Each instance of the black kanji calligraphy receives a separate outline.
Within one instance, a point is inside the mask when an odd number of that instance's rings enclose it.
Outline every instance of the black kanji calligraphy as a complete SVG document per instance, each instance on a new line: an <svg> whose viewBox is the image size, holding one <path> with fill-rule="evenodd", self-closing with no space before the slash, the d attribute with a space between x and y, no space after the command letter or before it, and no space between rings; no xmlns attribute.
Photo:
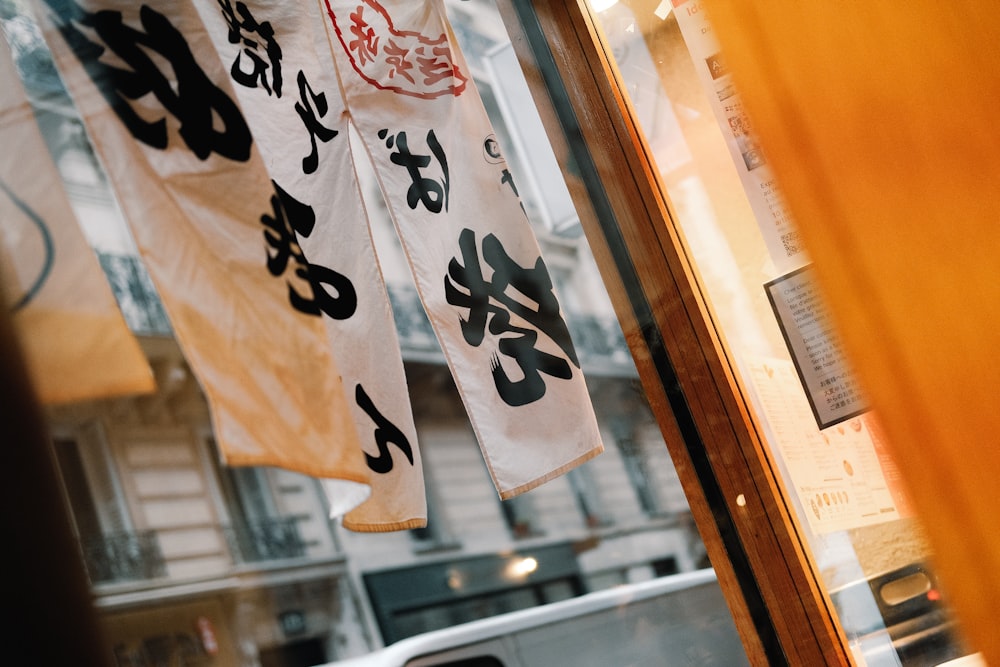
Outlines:
<svg viewBox="0 0 1000 667"><path fill-rule="evenodd" d="M308 284L311 296L303 296L289 280L288 286L289 300L294 309L309 315L325 314L334 319L342 320L351 317L357 309L357 298L355 289L349 278L327 267L308 262L298 240L298 235L308 238L315 225L315 214L312 207L297 200L272 180L276 193L271 197L273 215L261 215L261 221L265 227L264 236L273 253L267 253L267 268L272 275L277 277L285 274L290 260L295 260L294 276ZM332 296L327 288L332 288L337 294Z"/></svg>
<svg viewBox="0 0 1000 667"><path fill-rule="evenodd" d="M566 324L561 316L549 274L542 259L538 258L533 267L524 268L509 256L496 235L488 234L482 240L482 258L493 271L488 279L483 272L474 231L465 228L458 237L462 257L451 259L445 281L445 294L448 303L468 310L467 318L460 319L463 336L468 344L477 347L483 343L487 331L498 337L497 350L491 357L491 370L499 396L510 406L522 406L544 397L546 386L542 374L561 379L571 379L573 371L566 359L579 369L579 365ZM560 348L566 358L540 350L536 346L540 331ZM512 379L503 366L499 354L511 358L520 370L522 379ZM526 326L514 325L512 315L524 322Z"/></svg>
<svg viewBox="0 0 1000 667"><path fill-rule="evenodd" d="M374 434L379 453L377 457L365 453L367 465L374 473L385 474L391 471L395 465L388 444L394 444L405 456L412 467L414 460L411 446L403 432L377 409L372 400L359 383L356 388L355 398L358 405L372 419L376 426Z"/></svg>
<svg viewBox="0 0 1000 667"><path fill-rule="evenodd" d="M518 190L514 181L512 175L509 170L505 168L502 172L501 182L509 187L513 192L514 196L519 196Z"/></svg>
<svg viewBox="0 0 1000 667"><path fill-rule="evenodd" d="M213 83L195 58L185 38L165 16L147 6L140 7L139 15L142 31L125 24L121 12L109 10L87 12L73 3L46 0L59 13L59 29L112 109L136 139L154 148L167 148L168 132L166 117L148 121L149 111L138 112L131 103L150 94L180 123L179 134L194 154L203 161L213 152L234 160L245 161L249 159L252 140L249 129L238 107L227 94ZM121 68L107 64L103 56L109 50L128 66ZM153 58L152 53L167 61L174 80L168 77ZM96 34L104 44L91 41L87 33Z"/></svg>
<svg viewBox="0 0 1000 667"><path fill-rule="evenodd" d="M507 167L501 149L499 142L494 134L489 134L483 142L483 155L486 162L493 165L498 165L501 170L500 184L508 187L518 200L522 213L526 214L524 204L519 197L519 192L514 180L513 176Z"/></svg>
<svg viewBox="0 0 1000 667"><path fill-rule="evenodd" d="M269 95L273 94L277 97L281 97L282 78L281 63L282 51L275 38L273 26L268 21L258 22L245 3L228 0L217 0L228 27L228 39L231 44L241 44L241 50L231 67L231 76L237 83L250 88L262 87Z"/></svg>
<svg viewBox="0 0 1000 667"><path fill-rule="evenodd" d="M299 71L297 78L300 101L295 104L295 108L310 135L310 140L312 149L309 155L302 159L303 172L307 174L314 173L318 166L318 156L317 139L325 143L331 140L338 135L338 131L327 127L321 124L318 118L324 117L328 110L328 106L325 93L315 93L310 86L303 72Z"/></svg>
<svg viewBox="0 0 1000 667"><path fill-rule="evenodd" d="M511 173L506 167L502 172L501 179L501 183L508 186L516 197L519 197L519 193ZM522 211L527 216L523 202L519 198L519 204Z"/></svg>
<svg viewBox="0 0 1000 667"><path fill-rule="evenodd" d="M386 128L378 131L378 137L384 141L387 148L394 149L390 156L391 162L406 169L412 181L407 192L407 205L414 210L420 202L431 213L440 213L442 209L447 210L450 187L450 174L446 155L433 130L428 131L426 139L431 155L413 154L410 149L406 131L391 136ZM441 179L437 180L424 176L420 171L429 167L432 157L436 159L441 172Z"/></svg>

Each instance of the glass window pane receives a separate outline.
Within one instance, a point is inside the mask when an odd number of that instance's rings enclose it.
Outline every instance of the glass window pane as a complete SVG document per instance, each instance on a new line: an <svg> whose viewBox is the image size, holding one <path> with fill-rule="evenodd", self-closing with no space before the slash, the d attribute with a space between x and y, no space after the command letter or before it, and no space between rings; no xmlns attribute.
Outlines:
<svg viewBox="0 0 1000 667"><path fill-rule="evenodd" d="M591 3L656 165L656 176L675 213L676 226L755 421L812 554L814 569L830 596L855 656L869 664L936 664L966 653L952 630L952 620L932 570L927 545L903 491L874 414L864 409L863 400L837 347L836 335L824 320L823 305L810 282L808 258L747 119L698 1L654 2L625 0L600 7Z"/></svg>
<svg viewBox="0 0 1000 667"><path fill-rule="evenodd" d="M23 1L0 2L3 31L15 42L19 66L72 201L132 330L141 337L158 377L159 393L149 397L122 397L53 410L52 421L63 426L92 421L107 426L109 445L105 463L122 479L97 495L86 453L64 450L68 493L76 498L89 480L92 503L79 509L83 533L114 525L104 516L108 499L156 546L157 568L130 566L145 550L132 538L104 559L129 567L129 577L108 578L115 588L94 590L115 653L122 665L154 657L162 662L212 654L220 664L318 661L364 654L400 638L550 603L564 603L531 627L534 646L554 651L572 648L579 624L608 631L591 639L588 656L610 664L652 660L673 645L706 659L702 664L744 664L738 637L696 531L679 480L637 378L636 370L499 15L490 1L447 0L447 10L549 266L588 381L607 452L594 461L504 504L496 496L456 389L412 285L384 203L370 174L360 176L397 325L426 471L431 522L425 530L374 535L349 533L330 521L311 482L276 469L225 467L213 443L210 409L173 336L167 316L136 251L114 194ZM668 633L650 632L651 620L664 610L672 613ZM644 604L629 615L620 610L636 600Z"/></svg>

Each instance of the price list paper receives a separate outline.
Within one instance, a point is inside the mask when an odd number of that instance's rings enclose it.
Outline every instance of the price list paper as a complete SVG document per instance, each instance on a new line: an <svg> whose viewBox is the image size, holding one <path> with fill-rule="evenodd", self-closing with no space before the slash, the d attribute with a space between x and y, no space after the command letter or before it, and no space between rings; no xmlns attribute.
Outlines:
<svg viewBox="0 0 1000 667"><path fill-rule="evenodd" d="M910 515L909 503L901 486L897 469L888 456L876 421L870 413L853 417L833 427L818 429L796 380L796 372L789 360L758 358L749 363L749 375L759 407L763 412L783 465L812 531L821 534L895 520Z"/></svg>
<svg viewBox="0 0 1000 667"><path fill-rule="evenodd" d="M764 287L786 343L818 426L822 429L855 417L867 409L855 378L847 363L823 301L812 279L810 267L803 267L767 283Z"/></svg>

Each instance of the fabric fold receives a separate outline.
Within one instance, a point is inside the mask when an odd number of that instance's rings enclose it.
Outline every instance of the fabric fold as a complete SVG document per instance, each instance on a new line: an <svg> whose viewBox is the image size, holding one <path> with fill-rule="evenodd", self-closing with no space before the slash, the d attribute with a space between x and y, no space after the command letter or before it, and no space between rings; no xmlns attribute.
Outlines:
<svg viewBox="0 0 1000 667"><path fill-rule="evenodd" d="M96 0L80 3L69 0L37 0L46 40L118 196L142 257L162 299L180 345L207 397L220 450L227 465L273 465L317 477L341 480L337 511L346 512L369 495L369 474L355 430L349 402L321 318L300 308L295 297L309 297L316 282L302 264L295 231L303 211L269 174L225 70L194 7L188 2L152 0L139 4L123 0Z"/></svg>
<svg viewBox="0 0 1000 667"><path fill-rule="evenodd" d="M142 351L117 306L109 284L76 219L59 174L47 148L16 71L6 39L0 31L0 142L7 157L0 165L0 232L5 300L27 362L33 386L41 402L53 404L122 395L148 393L155 390L154 376Z"/></svg>
<svg viewBox="0 0 1000 667"><path fill-rule="evenodd" d="M373 487L369 500L343 517L344 527L365 532L423 527L427 521L421 462L398 339L390 305L373 244L350 149L347 116L329 54L322 17L315 3L279 3L254 0L193 0L231 80L231 84L288 217L291 230L272 224L267 234L272 253L285 242L298 247L285 262L306 280L288 289L297 309L321 319L340 372ZM337 486L325 483L331 502L336 502Z"/></svg>
<svg viewBox="0 0 1000 667"><path fill-rule="evenodd" d="M600 454L603 448L583 374L536 239L520 203L515 184L467 66L451 33L441 1L320 0L327 10L329 39L351 120L363 140L412 271L418 291L457 384L499 495L504 499L522 493Z"/></svg>

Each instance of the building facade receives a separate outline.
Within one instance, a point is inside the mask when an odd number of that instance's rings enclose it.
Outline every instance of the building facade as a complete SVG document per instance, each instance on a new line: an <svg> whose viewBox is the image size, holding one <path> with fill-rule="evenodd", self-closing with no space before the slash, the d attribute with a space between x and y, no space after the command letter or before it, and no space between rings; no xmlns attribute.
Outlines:
<svg viewBox="0 0 1000 667"><path fill-rule="evenodd" d="M5 4L4 27L17 51L19 67L75 209L97 252L127 321L139 338L157 378L154 395L109 399L49 409L49 422L62 482L98 607L119 665L186 664L304 665L360 654L405 636L467 620L545 603L618 584L708 566L686 501L568 197L523 84L510 76L512 52L501 25L484 3L457 2L451 7L454 26L519 184L570 325L598 417L606 452L595 460L518 498L501 502L492 486L458 393L418 299L373 180L365 184L372 229L393 306L425 468L429 510L428 528L388 534L352 534L328 517L327 501L317 480L275 468L227 468L215 448L207 404L171 333L169 322L142 267L79 122L60 87L29 20Z"/></svg>

